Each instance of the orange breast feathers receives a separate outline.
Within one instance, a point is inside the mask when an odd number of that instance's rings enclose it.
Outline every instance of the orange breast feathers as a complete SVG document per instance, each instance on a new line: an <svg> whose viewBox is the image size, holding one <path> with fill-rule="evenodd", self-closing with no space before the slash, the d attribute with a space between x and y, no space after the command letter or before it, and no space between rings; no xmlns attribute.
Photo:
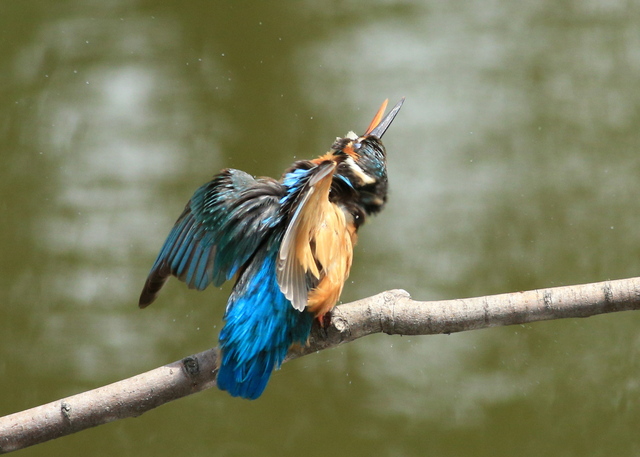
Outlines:
<svg viewBox="0 0 640 457"><path fill-rule="evenodd" d="M340 207L329 201L329 194L333 177L333 169L313 185L308 194L307 198L296 219L292 242L288 248L289 252L283 255L289 258L294 257L298 272L305 275L310 274L318 280L317 286L307 292L306 308L320 318L334 307L340 296L352 264L353 250L357 237L354 225L350 215L346 215ZM293 306L297 307L294 299Z"/></svg>
<svg viewBox="0 0 640 457"><path fill-rule="evenodd" d="M323 204L322 219L313 232L309 243L315 262L304 264L313 275L320 280L317 286L309 292L308 301L308 309L320 318L327 312L333 308L339 299L345 282L349 275L353 256L353 247L357 238L354 224L348 224L344 212L336 205L327 201Z"/></svg>

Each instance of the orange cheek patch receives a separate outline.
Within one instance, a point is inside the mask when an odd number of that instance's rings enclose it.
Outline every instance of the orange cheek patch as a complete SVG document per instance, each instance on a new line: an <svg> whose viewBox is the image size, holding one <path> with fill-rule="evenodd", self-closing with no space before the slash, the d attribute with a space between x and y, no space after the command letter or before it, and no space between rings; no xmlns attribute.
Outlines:
<svg viewBox="0 0 640 457"><path fill-rule="evenodd" d="M332 153L330 152L329 152L319 157L310 161L314 163L314 164L318 165L321 163L328 161L333 161L334 157Z"/></svg>
<svg viewBox="0 0 640 457"><path fill-rule="evenodd" d="M343 150L345 153L354 159L357 159L358 157L357 153L355 152L353 148L352 143L349 143Z"/></svg>

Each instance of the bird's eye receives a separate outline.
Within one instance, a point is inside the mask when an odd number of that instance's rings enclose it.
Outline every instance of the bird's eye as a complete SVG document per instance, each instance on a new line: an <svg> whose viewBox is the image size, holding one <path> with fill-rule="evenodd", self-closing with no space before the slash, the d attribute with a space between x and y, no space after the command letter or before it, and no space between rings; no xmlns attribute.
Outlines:
<svg viewBox="0 0 640 457"><path fill-rule="evenodd" d="M359 142L355 142L357 143L353 143L352 148L353 146L353 149L357 151L361 147L361 143Z"/></svg>

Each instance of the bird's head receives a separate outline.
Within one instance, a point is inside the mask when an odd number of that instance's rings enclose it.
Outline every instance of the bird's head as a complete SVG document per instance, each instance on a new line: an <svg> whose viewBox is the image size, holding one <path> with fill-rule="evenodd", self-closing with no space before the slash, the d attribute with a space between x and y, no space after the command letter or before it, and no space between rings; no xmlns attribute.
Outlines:
<svg viewBox="0 0 640 457"><path fill-rule="evenodd" d="M364 134L360 136L350 131L344 138L336 138L336 142L332 145L332 154L339 159L338 175L348 181L349 185L361 194L361 202L368 213L378 212L386 202L387 194L387 180L386 151L381 139L402 106L404 99L403 97L385 117L384 113L389 100L384 101Z"/></svg>

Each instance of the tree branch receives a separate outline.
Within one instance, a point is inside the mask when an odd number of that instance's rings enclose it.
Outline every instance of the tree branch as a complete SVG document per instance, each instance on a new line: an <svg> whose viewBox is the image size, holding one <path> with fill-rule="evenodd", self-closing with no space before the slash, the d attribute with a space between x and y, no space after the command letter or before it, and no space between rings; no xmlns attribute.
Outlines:
<svg viewBox="0 0 640 457"><path fill-rule="evenodd" d="M640 309L640 278L620 280L464 299L425 302L413 301L406 291L393 290L337 307L331 312L331 321L324 327L314 326L308 346L293 348L286 359L289 360L332 347L375 333L414 335L446 334L470 330L553 319L586 317L606 313ZM0 453L7 453L118 419L137 416L168 402L214 386L217 372L218 349L214 348L159 368L112 384L0 418Z"/></svg>

